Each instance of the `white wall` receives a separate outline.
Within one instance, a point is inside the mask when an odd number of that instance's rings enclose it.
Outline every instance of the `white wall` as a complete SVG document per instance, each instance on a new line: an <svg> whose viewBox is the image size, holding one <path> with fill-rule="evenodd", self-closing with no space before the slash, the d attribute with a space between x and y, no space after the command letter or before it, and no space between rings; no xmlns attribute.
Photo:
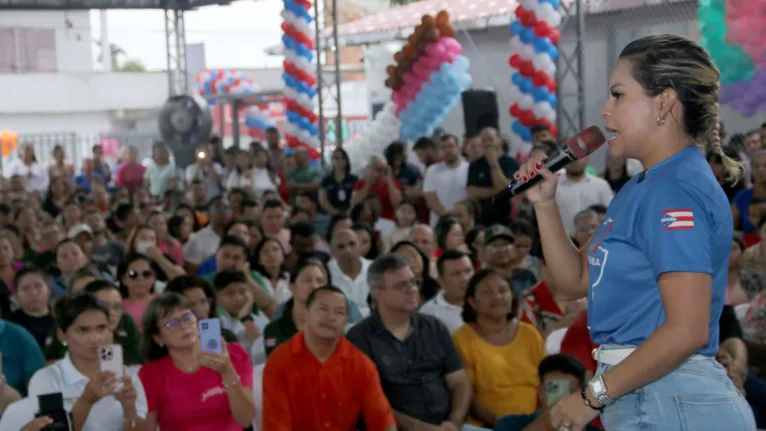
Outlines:
<svg viewBox="0 0 766 431"><path fill-rule="evenodd" d="M10 11L4 10L0 15L0 28L21 28L44 29L55 29L55 35L57 58L57 71L87 72L92 70L93 47L91 43L89 11Z"/></svg>
<svg viewBox="0 0 766 431"><path fill-rule="evenodd" d="M50 113L42 115L16 114L0 114L0 125L4 128L15 131L16 133L25 134L33 133L36 134L70 132L81 133L92 133L110 130L111 125L109 113L105 112L86 112L84 113Z"/></svg>

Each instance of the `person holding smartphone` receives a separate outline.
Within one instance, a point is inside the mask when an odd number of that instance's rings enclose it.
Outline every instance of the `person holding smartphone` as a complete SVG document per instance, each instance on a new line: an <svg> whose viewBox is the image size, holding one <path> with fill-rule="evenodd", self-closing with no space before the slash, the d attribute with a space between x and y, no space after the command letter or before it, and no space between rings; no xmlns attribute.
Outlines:
<svg viewBox="0 0 766 431"><path fill-rule="evenodd" d="M226 343L220 337L220 353L203 350L209 348L208 343L201 345L197 319L194 313L193 306L186 298L176 293L167 292L151 301L145 313L142 346L145 363L138 372L146 392L148 407L147 424L154 431L158 426L164 431L240 431L244 428L250 427L255 417L255 405L252 397L253 369L247 352L238 343Z"/></svg>
<svg viewBox="0 0 766 431"><path fill-rule="evenodd" d="M103 302L91 293L80 293L73 296L62 297L56 304L54 311L58 324L57 336L68 348L68 353L63 359L38 371L32 378L29 385L28 399L34 404L32 411L13 412L14 419L8 419L23 424L29 422L40 407L36 403L38 395L61 393L63 397L63 408L70 413L74 431L129 430L154 430L146 427L147 403L142 384L137 375L126 369L121 379L112 372L101 371L101 360L99 356L99 347L112 343L112 335L109 323L109 312Z"/></svg>

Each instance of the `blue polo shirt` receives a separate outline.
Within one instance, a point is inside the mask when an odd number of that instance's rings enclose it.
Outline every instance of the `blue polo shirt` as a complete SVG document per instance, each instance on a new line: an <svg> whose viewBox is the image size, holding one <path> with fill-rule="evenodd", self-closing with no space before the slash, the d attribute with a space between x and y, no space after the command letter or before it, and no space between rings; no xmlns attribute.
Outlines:
<svg viewBox="0 0 766 431"><path fill-rule="evenodd" d="M728 260L733 236L732 214L726 197L704 157L697 148L692 147L681 151L631 179L614 198L608 209L604 223L597 229L589 247L588 263L589 267L588 322L592 340L597 344L616 344L639 345L666 321L658 283L660 275L667 272L684 272L712 274L712 302L709 326L709 342L697 352L711 357L718 351L719 325L727 283Z"/></svg>
<svg viewBox="0 0 766 431"><path fill-rule="evenodd" d="M43 353L32 335L20 326L5 320L0 320L0 354L2 354L2 372L8 384L18 391L22 397L27 395L27 385L34 373L46 365Z"/></svg>

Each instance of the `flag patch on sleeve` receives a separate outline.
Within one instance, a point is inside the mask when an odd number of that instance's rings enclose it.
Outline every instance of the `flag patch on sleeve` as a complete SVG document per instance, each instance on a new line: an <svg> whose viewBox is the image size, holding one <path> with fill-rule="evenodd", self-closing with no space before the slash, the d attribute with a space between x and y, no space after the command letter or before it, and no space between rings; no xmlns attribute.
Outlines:
<svg viewBox="0 0 766 431"><path fill-rule="evenodd" d="M661 222L664 230L673 230L694 229L695 225L694 220L694 215L692 209L671 209L669 210L664 210L662 215Z"/></svg>

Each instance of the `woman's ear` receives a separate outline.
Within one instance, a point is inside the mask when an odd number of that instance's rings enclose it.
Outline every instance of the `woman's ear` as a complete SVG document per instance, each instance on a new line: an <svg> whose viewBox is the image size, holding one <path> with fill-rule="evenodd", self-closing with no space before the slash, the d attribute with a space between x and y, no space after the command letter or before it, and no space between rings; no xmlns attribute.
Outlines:
<svg viewBox="0 0 766 431"><path fill-rule="evenodd" d="M56 333L58 339L62 344L66 346L67 345L66 334L59 328L57 328Z"/></svg>

